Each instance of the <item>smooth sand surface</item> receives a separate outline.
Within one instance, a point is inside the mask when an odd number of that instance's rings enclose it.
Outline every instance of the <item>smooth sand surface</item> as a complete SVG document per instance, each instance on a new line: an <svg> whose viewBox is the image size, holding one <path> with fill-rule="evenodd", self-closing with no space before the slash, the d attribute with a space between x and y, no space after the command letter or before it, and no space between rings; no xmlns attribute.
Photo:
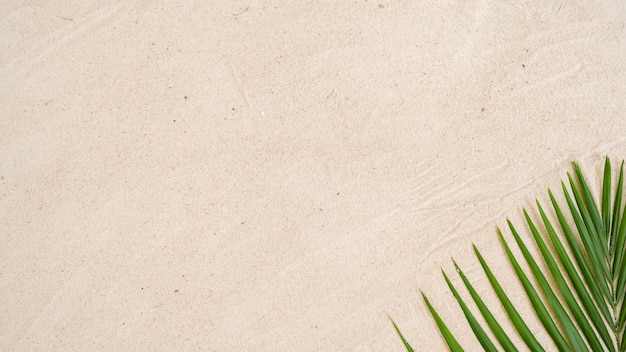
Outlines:
<svg viewBox="0 0 626 352"><path fill-rule="evenodd" d="M489 298L489 289L470 248L473 242L487 254L518 305L526 302L511 274L494 229L509 217L521 227L521 207L532 207L535 196L545 202L547 187L558 188L572 160L579 161L591 179L600 175L604 154L619 162L626 156L626 18L624 1L475 1L453 2L395 1L296 2L262 1L85 1L1 1L0 11L0 349L7 351L403 351L387 315L392 316L418 351L446 349L418 291L422 288L469 351L478 347L441 276L440 266L453 275L452 256Z"/></svg>

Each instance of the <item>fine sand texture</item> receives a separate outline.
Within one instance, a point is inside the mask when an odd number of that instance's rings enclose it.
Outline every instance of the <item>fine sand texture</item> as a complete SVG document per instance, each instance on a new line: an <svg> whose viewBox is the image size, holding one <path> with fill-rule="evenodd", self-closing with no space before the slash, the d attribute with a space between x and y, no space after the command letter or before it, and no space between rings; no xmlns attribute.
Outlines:
<svg viewBox="0 0 626 352"><path fill-rule="evenodd" d="M471 249L472 242L481 249L517 305L527 304L494 231L509 218L527 235L521 216L521 207L532 208L535 198L546 203L548 187L557 190L572 161L579 161L596 192L605 154L617 165L626 157L626 17L624 1L335 1L93 1L4 1L0 2L0 351L404 351L388 317L392 317L418 351L442 351L446 348L418 290L423 290L469 352L479 348L440 273L442 267L459 284L450 258L457 261L489 300L492 294ZM550 346L537 323L531 325L540 340Z"/></svg>

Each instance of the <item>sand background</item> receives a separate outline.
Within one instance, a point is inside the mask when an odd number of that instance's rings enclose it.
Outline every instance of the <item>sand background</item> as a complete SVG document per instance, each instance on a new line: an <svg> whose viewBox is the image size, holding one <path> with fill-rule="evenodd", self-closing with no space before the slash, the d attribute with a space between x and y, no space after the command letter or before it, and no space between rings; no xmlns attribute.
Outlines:
<svg viewBox="0 0 626 352"><path fill-rule="evenodd" d="M531 207L535 197L545 201L547 187L557 188L573 160L579 161L592 180L599 175L604 154L619 162L626 156L625 6L623 1L453 1L447 2L399 1L291 2L269 1L3 1L0 5L0 334L0 349L8 351L64 350L175 351L403 351L386 314L394 318L418 351L445 349L417 289L425 290L468 351L477 347L441 277L439 267L453 273L450 256L490 295L470 248L473 242L490 256L496 272L511 275L493 229L508 217L520 224L520 207ZM515 303L525 302L513 280L507 280Z"/></svg>

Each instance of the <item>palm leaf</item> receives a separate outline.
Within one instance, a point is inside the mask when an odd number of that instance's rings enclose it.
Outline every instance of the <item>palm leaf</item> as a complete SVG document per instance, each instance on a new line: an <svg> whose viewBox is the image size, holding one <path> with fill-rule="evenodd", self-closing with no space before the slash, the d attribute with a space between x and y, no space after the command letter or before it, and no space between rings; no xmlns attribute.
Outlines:
<svg viewBox="0 0 626 352"><path fill-rule="evenodd" d="M394 321L390 318L391 321L395 330L400 337L404 345L408 352L414 352L414 351L401 332Z"/></svg>
<svg viewBox="0 0 626 352"><path fill-rule="evenodd" d="M495 318L484 302L480 297L463 272L455 262L454 264L459 276L460 276L486 322L500 344L506 352L514 352L518 351L504 330Z"/></svg>
<svg viewBox="0 0 626 352"><path fill-rule="evenodd" d="M498 352L495 346L485 331L480 325L463 300L460 296L458 292L447 276L442 269L442 273L451 291L458 302L471 328L475 335L478 339L480 343L483 347L485 351Z"/></svg>
<svg viewBox="0 0 626 352"><path fill-rule="evenodd" d="M524 208L523 212L533 244L540 251L534 256L513 223L506 220L514 241L508 240L498 228L497 233L506 255L530 302L530 307L515 307L510 300L479 250L474 246L475 254L499 301L498 309L503 308L510 320L500 323L455 262L456 270L482 317L482 324L461 296L448 276L443 272L444 279L460 307L472 331L485 351L496 351L496 346L487 331L491 332L500 346L506 351L518 351L502 326L506 324L515 331L531 351L544 351L545 347L540 345L519 312L521 308L534 312L535 317L539 320L559 351L597 351L626 352L626 335L623 330L626 320L626 308L624 302L626 291L626 225L625 206L622 201L624 161L620 166L616 185L612 181L613 171L610 160L606 157L602 175L602 184L597 201L579 165L573 162L573 175L567 174L569 188L562 182L566 208L561 208L550 189L548 193L557 221L552 223L538 200L536 204L541 221L535 222ZM424 293L421 294L443 337L452 352L462 349ZM395 329L408 351L413 351L409 343L405 340L396 324L392 321ZM514 254L511 245L513 241L522 254L519 258Z"/></svg>

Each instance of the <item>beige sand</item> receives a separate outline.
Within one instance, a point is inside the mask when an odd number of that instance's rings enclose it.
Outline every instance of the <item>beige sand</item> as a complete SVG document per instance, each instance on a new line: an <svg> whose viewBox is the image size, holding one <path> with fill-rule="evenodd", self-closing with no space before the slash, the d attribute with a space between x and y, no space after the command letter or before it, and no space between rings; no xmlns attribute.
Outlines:
<svg viewBox="0 0 626 352"><path fill-rule="evenodd" d="M469 351L477 346L445 285L438 268L453 272L449 257L454 257L480 285L486 283L470 250L473 242L489 254L497 272L510 273L493 230L509 216L519 224L520 211L565 176L570 160L578 160L591 176L598 175L604 154L621 161L626 155L625 2L493 1L439 2L399 1L300 2L291 6L279 1L89 1L2 1L0 15L0 349L8 351L150 351L403 351L386 314L392 315L418 350L431 351L445 348L418 292L423 288ZM512 297L520 305L526 302L511 279Z"/></svg>

